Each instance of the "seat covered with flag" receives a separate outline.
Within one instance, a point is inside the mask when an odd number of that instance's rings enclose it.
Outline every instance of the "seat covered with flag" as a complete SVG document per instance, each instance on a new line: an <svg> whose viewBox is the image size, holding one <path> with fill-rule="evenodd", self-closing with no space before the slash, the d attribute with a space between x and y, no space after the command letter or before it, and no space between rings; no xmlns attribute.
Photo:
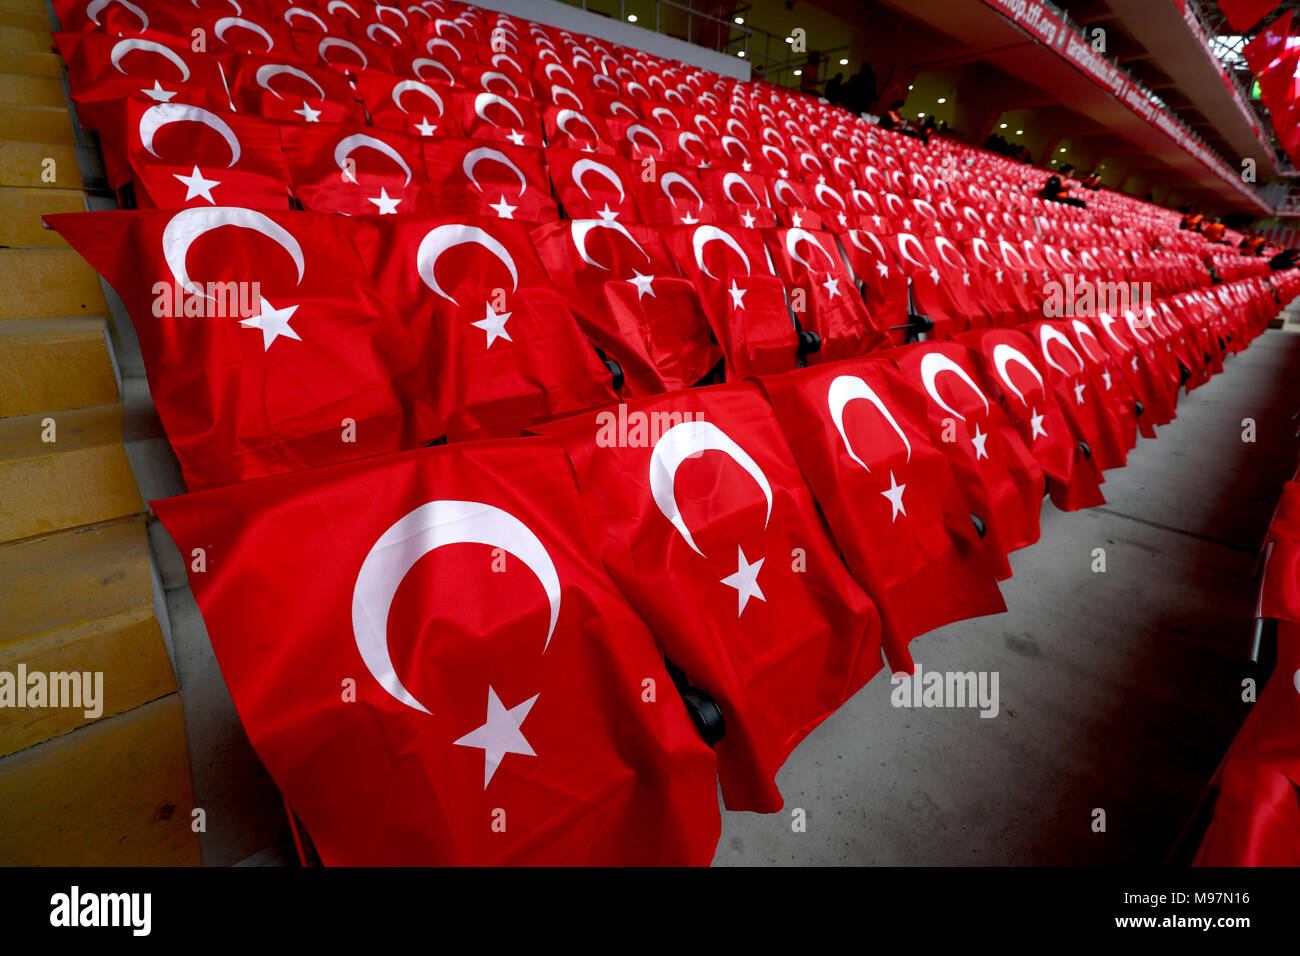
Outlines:
<svg viewBox="0 0 1300 956"><path fill-rule="evenodd" d="M721 706L727 731L717 746L722 794L728 808L773 812L783 805L773 777L796 744L881 669L881 625L876 607L850 575L828 535L772 410L755 384L739 383L696 389L618 406L542 427L565 443L599 539L600 554L614 579L651 628L668 658Z"/></svg>
<svg viewBox="0 0 1300 956"><path fill-rule="evenodd" d="M700 739L646 628L599 565L569 464L561 447L542 438L421 450L153 502L153 507L184 554L208 554L207 562L189 565L190 581L226 683L250 740L328 865L598 864L705 865L720 834L714 756Z"/></svg>

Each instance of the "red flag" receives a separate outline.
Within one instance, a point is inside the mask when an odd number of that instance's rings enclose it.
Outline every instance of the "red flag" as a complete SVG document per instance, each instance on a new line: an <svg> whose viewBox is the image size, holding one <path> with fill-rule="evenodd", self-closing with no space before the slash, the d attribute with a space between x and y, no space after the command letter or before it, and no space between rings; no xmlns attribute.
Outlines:
<svg viewBox="0 0 1300 956"><path fill-rule="evenodd" d="M325 67L252 55L233 55L225 58L225 71L235 106L239 111L282 122L325 123L362 123L364 119L355 95L345 77Z"/></svg>
<svg viewBox="0 0 1300 956"><path fill-rule="evenodd" d="M1250 30L1264 17L1278 7L1278 0L1219 0L1218 7L1236 32L1244 34Z"/></svg>
<svg viewBox="0 0 1300 956"><path fill-rule="evenodd" d="M420 356L436 389L437 404L450 439L517 435L531 424L615 402L610 373L597 357L533 250L525 224L499 219L397 217L372 217L353 234L364 260L371 264L378 292L397 305L402 319L418 343Z"/></svg>
<svg viewBox="0 0 1300 956"><path fill-rule="evenodd" d="M760 379L797 461L852 572L879 608L884 632L884 648L893 672L913 670L907 644L912 638L952 622L1006 610L991 565L970 519L969 509L945 456L930 443L925 424L908 415L916 403L912 388L887 360L866 360L815 367Z"/></svg>
<svg viewBox="0 0 1300 956"><path fill-rule="evenodd" d="M44 217L121 294L138 333L153 399L191 490L418 446L442 433L428 402L429 389L413 343L375 294L337 216L206 206L173 211L75 213Z"/></svg>
<svg viewBox="0 0 1300 956"><path fill-rule="evenodd" d="M870 312L888 332L893 344L903 344L909 318L908 305L908 279L880 238L872 232L864 230L851 230L844 234L846 241L842 245L854 274L862 284L864 298Z"/></svg>
<svg viewBox="0 0 1300 956"><path fill-rule="evenodd" d="M446 137L459 135L459 129L454 117L448 112L453 91L452 87L440 83L400 77L374 70L363 70L357 78L357 89L374 125L420 137Z"/></svg>
<svg viewBox="0 0 1300 956"><path fill-rule="evenodd" d="M435 137L424 141L425 163L433 205L438 214L446 215L495 217L533 223L554 222L559 215L548 184L540 149L515 146L509 143L460 138Z"/></svg>
<svg viewBox="0 0 1300 956"><path fill-rule="evenodd" d="M634 172L625 159L614 155L594 155L580 151L548 147L545 151L546 167L560 203L569 219L616 219L624 223L642 221L637 212L633 188Z"/></svg>
<svg viewBox="0 0 1300 956"><path fill-rule="evenodd" d="M281 133L285 160L296 195L306 209L321 212L335 212L349 215L429 213L434 202L427 187L420 139L395 132L361 125L304 124L285 126Z"/></svg>
<svg viewBox="0 0 1300 956"><path fill-rule="evenodd" d="M795 745L880 669L880 622L875 607L849 575L822 527L813 501L768 404L754 384L744 383L690 390L582 416L544 429L565 441L594 525L602 529L600 553L612 576L659 639L666 654L694 684L711 693L722 709L727 732L716 748L724 798L728 808L773 812L783 805L772 778Z"/></svg>
<svg viewBox="0 0 1300 956"><path fill-rule="evenodd" d="M559 446L544 440L519 440L420 450L152 503L184 555L201 548L206 565L189 565L190 580L224 677L249 738L328 865L601 864L708 864L719 834L715 762L677 697L651 635L598 564L568 462Z"/></svg>
<svg viewBox="0 0 1300 956"><path fill-rule="evenodd" d="M688 388L705 377L722 359L691 282L679 272L655 228L605 219L576 219L540 227L531 234L535 248L555 284L564 291L587 337L608 357L619 363L626 384L620 393L631 398Z"/></svg>

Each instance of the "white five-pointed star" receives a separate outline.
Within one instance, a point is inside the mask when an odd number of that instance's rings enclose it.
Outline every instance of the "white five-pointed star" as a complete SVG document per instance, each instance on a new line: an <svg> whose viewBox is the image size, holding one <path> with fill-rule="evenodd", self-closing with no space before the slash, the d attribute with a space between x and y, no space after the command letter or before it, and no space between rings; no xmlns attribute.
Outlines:
<svg viewBox="0 0 1300 956"><path fill-rule="evenodd" d="M1085 388L1085 383L1081 382L1074 387L1076 398L1076 403L1081 405L1084 401L1083 396L1083 392Z"/></svg>
<svg viewBox="0 0 1300 956"><path fill-rule="evenodd" d="M728 291L732 297L733 301L734 308L744 308L743 296L748 290L739 288L734 278L732 284Z"/></svg>
<svg viewBox="0 0 1300 956"><path fill-rule="evenodd" d="M525 137L522 133L516 130L508 134L506 138L510 139L513 144L517 146L523 146Z"/></svg>
<svg viewBox="0 0 1300 956"><path fill-rule="evenodd" d="M996 272L995 277L997 282L1000 283L1003 281L1003 270L999 269Z"/></svg>
<svg viewBox="0 0 1300 956"><path fill-rule="evenodd" d="M1111 374L1108 370L1104 371L1102 376L1107 390L1111 389Z"/></svg>
<svg viewBox="0 0 1300 956"><path fill-rule="evenodd" d="M987 433L981 433L978 422L975 426L975 433L971 440L975 449L976 459L989 457L985 445L988 436Z"/></svg>
<svg viewBox="0 0 1300 956"><path fill-rule="evenodd" d="M847 216L842 212L837 215L837 220L842 227L847 227Z"/></svg>
<svg viewBox="0 0 1300 956"><path fill-rule="evenodd" d="M616 220L619 214L618 211L610 210L608 202L606 202L603 208L597 211L597 215L603 220L608 221L612 221Z"/></svg>
<svg viewBox="0 0 1300 956"><path fill-rule="evenodd" d="M259 329L263 335L265 352L278 337L282 336L301 341L300 336L289 326L289 321L299 306L295 305L276 310L263 296L260 300L260 311L258 315L241 320L240 326Z"/></svg>
<svg viewBox="0 0 1300 956"><path fill-rule="evenodd" d="M742 614L750 598L754 597L765 602L765 597L758 585L757 578L765 559L761 558L752 564L747 561L742 548L738 547L738 571L722 580L723 584L736 589L738 593L738 617Z"/></svg>
<svg viewBox="0 0 1300 956"><path fill-rule="evenodd" d="M180 174L171 174L187 187L185 202L200 195L209 202L215 205L215 201L211 192L213 187L220 185L220 181L205 179L199 169L196 165L189 176L184 176Z"/></svg>
<svg viewBox="0 0 1300 956"><path fill-rule="evenodd" d="M932 267L929 274L931 280L937 284L940 278L940 275L936 267Z"/></svg>
<svg viewBox="0 0 1300 956"><path fill-rule="evenodd" d="M802 227L802 218L798 211L794 211L791 216L792 227L797 228Z"/></svg>
<svg viewBox="0 0 1300 956"><path fill-rule="evenodd" d="M415 124L415 129L419 132L421 136L432 136L438 127L434 124L429 123L426 116L422 116L420 123Z"/></svg>
<svg viewBox="0 0 1300 956"><path fill-rule="evenodd" d="M886 264L882 261L877 261L876 267L881 277L887 277L889 273L889 270Z"/></svg>
<svg viewBox="0 0 1300 956"><path fill-rule="evenodd" d="M1040 435L1046 437L1047 433L1042 424L1044 416L1037 412L1036 408L1031 409L1031 429L1032 427L1031 439L1035 439Z"/></svg>
<svg viewBox="0 0 1300 956"><path fill-rule="evenodd" d="M831 277L829 277L826 281L822 283L823 287L827 290L828 294L833 298L840 295L838 288L839 279Z"/></svg>
<svg viewBox="0 0 1300 956"><path fill-rule="evenodd" d="M509 341L513 341L505 328L506 321L511 317L512 313L508 312L499 314L494 312L490 304L485 305L486 314L484 319L470 324L485 331L487 336L486 348L490 348L498 337Z"/></svg>
<svg viewBox="0 0 1300 956"><path fill-rule="evenodd" d="M683 214L682 219L682 224L695 224L699 222L698 218L691 216L689 212Z"/></svg>
<svg viewBox="0 0 1300 956"><path fill-rule="evenodd" d="M508 219L513 219L513 212L519 207L510 205L507 203L503 194L497 204L490 204L489 207L496 211L499 218Z"/></svg>
<svg viewBox="0 0 1300 956"><path fill-rule="evenodd" d="M302 108L292 112L302 116L306 122L318 122L322 111L312 109L305 99Z"/></svg>
<svg viewBox="0 0 1300 956"><path fill-rule="evenodd" d="M754 216L747 210L742 215L742 221L746 229L747 228L753 228L756 220Z"/></svg>
<svg viewBox="0 0 1300 956"><path fill-rule="evenodd" d="M742 162L742 167L743 171L748 172L752 170L752 164L747 160Z"/></svg>
<svg viewBox="0 0 1300 956"><path fill-rule="evenodd" d="M143 89L139 91L144 93L155 101L162 102L169 102L172 97L176 95L176 91L168 91L162 88L160 82L156 79L153 87L149 89Z"/></svg>
<svg viewBox="0 0 1300 956"><path fill-rule="evenodd" d="M906 516L906 512L902 500L903 493L906 487L905 483L901 485L897 483L892 470L890 476L891 488L885 491L879 493L888 499L892 507L891 522L896 520L899 514Z"/></svg>
<svg viewBox="0 0 1300 956"><path fill-rule="evenodd" d="M377 197L367 197L368 201L376 205L381 215L386 214L396 214L398 204L402 201L400 197L396 198L389 197L385 188L381 187L381 194Z"/></svg>
<svg viewBox="0 0 1300 956"><path fill-rule="evenodd" d="M1135 354L1132 359L1131 364L1132 369L1136 372L1138 368L1138 359Z"/></svg>
<svg viewBox="0 0 1300 956"><path fill-rule="evenodd" d="M643 275L634 269L635 274L634 278L625 280L634 284L637 290L639 300L646 294L656 297L652 285L654 276L650 275Z"/></svg>
<svg viewBox="0 0 1300 956"><path fill-rule="evenodd" d="M967 270L963 275L964 284L968 286L971 284L971 274Z"/></svg>
<svg viewBox="0 0 1300 956"><path fill-rule="evenodd" d="M508 710L502 703L494 689L489 684L486 721L480 727L456 740L453 744L483 750L485 759L484 785L486 789L506 753L530 756L537 756L522 732L521 726L540 695L536 695Z"/></svg>

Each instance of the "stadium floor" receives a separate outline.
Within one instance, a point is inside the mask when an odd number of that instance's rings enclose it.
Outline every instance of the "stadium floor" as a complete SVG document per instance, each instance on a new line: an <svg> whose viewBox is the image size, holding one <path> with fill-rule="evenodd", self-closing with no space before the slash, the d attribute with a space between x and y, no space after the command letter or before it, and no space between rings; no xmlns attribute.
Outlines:
<svg viewBox="0 0 1300 956"><path fill-rule="evenodd" d="M1300 379L1300 334L1271 329L1226 364L1225 372L1180 400L1177 419L1131 451L1127 467L1108 473L1103 508L1065 514L1045 502L1040 542L1011 556L1015 576L1002 585L1009 612L949 626L914 641L912 654L924 670L999 672L1000 713L984 720L975 709L897 709L891 706L889 673L883 672L799 745L777 778L787 809L774 815L725 812L715 864L1024 865L1160 864L1173 846L1249 707L1241 699L1258 585L1253 576L1260 543L1295 457L1294 382ZM1257 442L1242 442L1242 419L1256 419ZM1105 548L1106 572L1092 572L1095 548ZM1105 832L1093 832L1096 808L1105 810ZM793 828L795 808L806 811L805 831Z"/></svg>

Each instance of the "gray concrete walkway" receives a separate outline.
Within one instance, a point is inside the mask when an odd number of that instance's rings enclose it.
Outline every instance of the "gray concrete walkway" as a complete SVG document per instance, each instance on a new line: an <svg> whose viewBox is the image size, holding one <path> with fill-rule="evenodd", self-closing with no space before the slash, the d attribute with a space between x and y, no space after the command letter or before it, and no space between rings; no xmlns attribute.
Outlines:
<svg viewBox="0 0 1300 956"><path fill-rule="evenodd" d="M814 864L1159 864L1170 851L1248 708L1240 700L1257 586L1252 577L1258 548L1284 481L1292 476L1299 448L1289 416L1300 406L1300 334L1269 330L1210 383L1180 401L1178 419L1132 451L1127 468L1109 473L1106 507L1068 514L1044 507L1041 541L1011 557L1015 576L1002 587L1010 610L1000 616L959 623L921 637L912 649L923 669L998 672L1001 710L994 719L981 719L975 710L893 708L888 674L882 673L797 748L778 777L787 811L772 815L726 812L716 865ZM1241 421L1248 416L1257 421L1257 442L1243 443ZM1106 572L1092 571L1095 548L1105 549ZM794 833L794 808L806 811L806 831ZM1092 830L1097 809L1105 811L1105 832Z"/></svg>

